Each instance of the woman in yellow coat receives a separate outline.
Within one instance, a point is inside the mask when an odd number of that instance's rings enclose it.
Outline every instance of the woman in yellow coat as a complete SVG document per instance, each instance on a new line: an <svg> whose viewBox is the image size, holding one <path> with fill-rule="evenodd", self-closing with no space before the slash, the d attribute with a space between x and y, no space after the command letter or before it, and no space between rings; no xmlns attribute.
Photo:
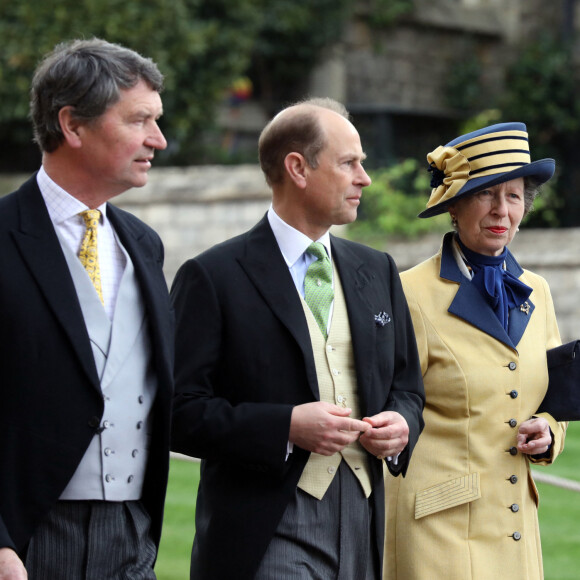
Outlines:
<svg viewBox="0 0 580 580"><path fill-rule="evenodd" d="M529 470L530 463L549 465L562 450L566 426L545 413L535 414L546 392L548 380L546 350L561 344L549 286L543 278L521 268L507 248L534 199L539 186L554 174L554 160L530 161L526 126L520 123L502 123L464 135L428 154L433 190L422 218L449 212L455 231L447 234L437 255L401 275L415 330L426 392L425 425L405 478L386 478L386 516L385 580L534 580L544 578L537 512L538 494Z"/></svg>

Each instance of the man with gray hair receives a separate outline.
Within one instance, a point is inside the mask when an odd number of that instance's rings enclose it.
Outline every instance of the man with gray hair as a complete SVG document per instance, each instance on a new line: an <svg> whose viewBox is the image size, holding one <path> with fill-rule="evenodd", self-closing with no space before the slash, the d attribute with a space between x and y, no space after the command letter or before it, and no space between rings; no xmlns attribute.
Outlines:
<svg viewBox="0 0 580 580"><path fill-rule="evenodd" d="M31 114L35 138L42 152L42 168L18 189L0 200L0 478L0 580L155 579L153 568L159 542L168 471L170 406L172 391L173 330L167 290L162 270L163 245L155 232L135 217L107 203L129 188L144 186L155 151L167 146L157 122L162 113L163 77L154 62L129 49L96 38L59 44L38 66L31 85Z"/></svg>

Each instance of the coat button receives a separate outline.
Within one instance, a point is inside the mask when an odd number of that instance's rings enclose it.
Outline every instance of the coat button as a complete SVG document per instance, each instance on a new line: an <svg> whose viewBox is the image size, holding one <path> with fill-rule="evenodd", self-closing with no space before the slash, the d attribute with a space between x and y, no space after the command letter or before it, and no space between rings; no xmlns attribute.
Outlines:
<svg viewBox="0 0 580 580"><path fill-rule="evenodd" d="M511 419L510 419L508 423L509 423L510 427L515 428L517 425L517 420L513 418Z"/></svg>
<svg viewBox="0 0 580 580"><path fill-rule="evenodd" d="M139 404L143 404L144 400L143 394L142 396L141 394L138 398L138 400Z"/></svg>
<svg viewBox="0 0 580 580"><path fill-rule="evenodd" d="M512 399L516 399L518 396L518 391L516 390L511 390L510 392L510 396Z"/></svg>
<svg viewBox="0 0 580 580"><path fill-rule="evenodd" d="M89 420L88 424L91 428L95 428L99 427L100 423L100 418L96 416L94 416Z"/></svg>
<svg viewBox="0 0 580 580"><path fill-rule="evenodd" d="M143 421L138 421L138 423L136 425L136 429L139 430L141 429L143 425Z"/></svg>
<svg viewBox="0 0 580 580"><path fill-rule="evenodd" d="M327 468L327 472L330 474L334 474L336 472L336 468L332 466L331 466Z"/></svg>
<svg viewBox="0 0 580 580"><path fill-rule="evenodd" d="M513 533L512 537L515 541L519 541L521 538L521 534L517 531Z"/></svg>
<svg viewBox="0 0 580 580"><path fill-rule="evenodd" d="M132 483L132 482L134 478L134 476L132 475L130 475L127 480L128 483Z"/></svg>
<svg viewBox="0 0 580 580"><path fill-rule="evenodd" d="M513 513L517 513L519 510L519 505L514 503L514 504L511 505L510 508Z"/></svg>
<svg viewBox="0 0 580 580"><path fill-rule="evenodd" d="M106 474L105 476L105 480L108 484L109 483L113 481L114 481L114 477L110 474Z"/></svg>
<svg viewBox="0 0 580 580"><path fill-rule="evenodd" d="M516 484L518 480L518 477L515 475L511 475L509 479L509 480L512 484Z"/></svg>
<svg viewBox="0 0 580 580"><path fill-rule="evenodd" d="M138 454L138 450L136 449L135 448L132 452L132 457L135 458Z"/></svg>
<svg viewBox="0 0 580 580"><path fill-rule="evenodd" d="M510 362L508 366L508 368L512 371L516 370L517 366L518 365L514 362Z"/></svg>
<svg viewBox="0 0 580 580"><path fill-rule="evenodd" d="M104 454L106 456L110 456L113 452L114 454L113 450L107 447L106 449L105 447Z"/></svg>
<svg viewBox="0 0 580 580"><path fill-rule="evenodd" d="M517 447L513 446L509 448L509 451L510 455L514 456L517 455L518 452Z"/></svg>

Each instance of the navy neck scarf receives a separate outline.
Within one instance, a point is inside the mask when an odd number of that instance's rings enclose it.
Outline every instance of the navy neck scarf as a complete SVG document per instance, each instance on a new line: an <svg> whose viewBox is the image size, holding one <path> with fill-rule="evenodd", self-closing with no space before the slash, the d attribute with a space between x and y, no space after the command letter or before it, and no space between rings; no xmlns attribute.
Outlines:
<svg viewBox="0 0 580 580"><path fill-rule="evenodd" d="M530 296L532 289L502 267L507 255L507 246L499 256L490 256L479 254L468 249L457 236L456 238L466 260L473 273L472 281L491 307L505 330L508 331L508 316L509 310L523 304Z"/></svg>

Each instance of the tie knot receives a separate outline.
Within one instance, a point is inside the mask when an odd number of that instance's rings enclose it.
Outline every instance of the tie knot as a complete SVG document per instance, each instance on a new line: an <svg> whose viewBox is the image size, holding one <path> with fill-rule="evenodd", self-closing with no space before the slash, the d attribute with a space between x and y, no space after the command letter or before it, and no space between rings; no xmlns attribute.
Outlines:
<svg viewBox="0 0 580 580"><path fill-rule="evenodd" d="M328 258L328 255L324 246L321 242L312 242L307 249L307 252L317 258L317 260L324 260L324 258Z"/></svg>
<svg viewBox="0 0 580 580"><path fill-rule="evenodd" d="M83 211L79 214L83 217L86 227L96 227L100 219L101 213L98 209L91 209Z"/></svg>

